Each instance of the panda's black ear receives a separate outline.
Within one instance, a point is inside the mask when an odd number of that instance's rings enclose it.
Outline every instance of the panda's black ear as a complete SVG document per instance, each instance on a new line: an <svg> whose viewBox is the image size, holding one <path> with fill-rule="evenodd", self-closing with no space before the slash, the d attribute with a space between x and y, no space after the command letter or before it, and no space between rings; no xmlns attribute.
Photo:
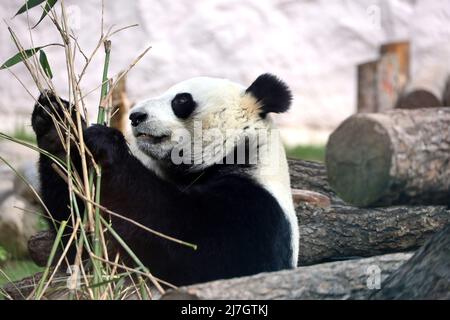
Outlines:
<svg viewBox="0 0 450 320"><path fill-rule="evenodd" d="M285 83L275 76L269 73L260 75L247 89L245 93L254 96L261 105L261 115L264 116L268 113L281 113L285 112L289 109L292 99L292 94L289 88Z"/></svg>

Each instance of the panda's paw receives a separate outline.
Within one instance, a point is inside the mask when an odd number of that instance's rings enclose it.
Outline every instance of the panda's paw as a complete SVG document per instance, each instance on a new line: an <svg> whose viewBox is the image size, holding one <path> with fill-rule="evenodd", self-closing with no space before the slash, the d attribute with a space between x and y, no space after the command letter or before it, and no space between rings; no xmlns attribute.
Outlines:
<svg viewBox="0 0 450 320"><path fill-rule="evenodd" d="M86 145L92 154L97 163L98 163L104 167L109 167L120 161L122 161L128 153L128 147L125 139L123 135L119 130L101 125L96 124L91 126L84 131L84 137Z"/></svg>
<svg viewBox="0 0 450 320"><path fill-rule="evenodd" d="M33 129L38 137L45 135L49 130L55 129L54 124L53 117L58 121L64 118L64 111L68 111L70 107L69 103L61 98L57 98L52 91L46 90L41 93L34 107L31 121Z"/></svg>
<svg viewBox="0 0 450 320"><path fill-rule="evenodd" d="M61 156L65 154L63 146L60 140L60 136L55 125L63 122L67 123L66 119L66 115L70 114L72 121L76 121L74 109L69 103L63 99L58 97L51 91L45 90L40 95L34 107L31 118L32 127L36 135L38 146L56 156ZM82 121L84 126L85 126L83 118ZM64 132L64 130L60 130L60 132Z"/></svg>

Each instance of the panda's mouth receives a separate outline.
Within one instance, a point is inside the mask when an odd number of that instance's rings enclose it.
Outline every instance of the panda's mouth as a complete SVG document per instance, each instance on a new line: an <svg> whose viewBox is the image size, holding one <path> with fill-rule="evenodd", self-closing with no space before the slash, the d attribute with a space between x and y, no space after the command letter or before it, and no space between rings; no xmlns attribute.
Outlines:
<svg viewBox="0 0 450 320"><path fill-rule="evenodd" d="M148 142L148 143L155 144L161 143L171 137L169 135L165 135L157 136L144 133L137 133L135 138L142 139Z"/></svg>

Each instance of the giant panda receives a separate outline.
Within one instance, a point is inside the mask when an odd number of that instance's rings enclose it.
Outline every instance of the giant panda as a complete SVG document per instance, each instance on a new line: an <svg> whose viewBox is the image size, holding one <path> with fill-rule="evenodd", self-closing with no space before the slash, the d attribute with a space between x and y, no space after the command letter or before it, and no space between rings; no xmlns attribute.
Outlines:
<svg viewBox="0 0 450 320"><path fill-rule="evenodd" d="M159 96L136 103L130 111L130 131L125 135L115 129L101 125L83 126L85 143L96 161L102 166L101 204L111 210L159 232L198 245L196 250L157 236L125 220L112 216L112 226L115 230L156 277L178 286L292 268L297 265L299 233L292 200L286 156L270 114L287 112L293 98L287 85L272 74L262 74L248 88L226 79L203 77L193 78L176 84ZM67 108L75 120L74 108L67 102L47 91L41 94L32 114L32 126L36 134L38 146L63 159L66 155L52 118L63 116L62 107ZM56 221L69 220L67 185L52 167L52 160L41 153L39 164L42 198ZM71 147L72 161L80 171L80 158L76 147ZM83 202L78 202L83 211Z"/></svg>

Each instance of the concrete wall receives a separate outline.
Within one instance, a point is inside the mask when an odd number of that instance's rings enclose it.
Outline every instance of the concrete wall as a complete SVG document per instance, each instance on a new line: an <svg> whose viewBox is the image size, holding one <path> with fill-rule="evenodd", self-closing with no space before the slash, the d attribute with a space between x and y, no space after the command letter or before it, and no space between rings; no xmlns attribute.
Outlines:
<svg viewBox="0 0 450 320"><path fill-rule="evenodd" d="M413 70L419 69L426 59L444 59L443 67L447 68L450 55L450 0L365 0L361 1L331 0L250 0L244 1L214 0L169 1L155 0L105 0L105 24L119 27L136 23L140 26L113 36L111 75L123 69L149 44L153 47L149 53L129 75L129 92L132 99L138 99L158 94L177 81L200 75L224 77L249 85L261 72L273 72L289 83L295 94L295 101L291 113L278 117L289 143L311 143L324 142L329 132L354 111L356 106L356 64L376 58L379 45L387 41L408 40L412 41ZM29 124L29 116L33 103L32 99L7 70L0 72L0 130L9 131L21 123ZM65 0L72 25L85 52L90 53L99 38L101 19L101 0ZM28 32L26 14L10 19L25 0L12 0L0 2L0 15L11 25L26 46L31 46ZM54 80L60 92L65 93L67 87L63 51L60 47L46 49L55 76ZM60 41L52 24L46 19L32 32L35 46ZM100 83L103 58L101 53L93 62L82 85L86 93ZM0 61L4 61L17 52L4 25L0 30ZM37 91L23 66L11 68L35 96ZM99 94L97 90L88 97L91 114L95 115ZM42 9L36 8L30 11L30 23L37 22ZM79 67L83 59L78 53Z"/></svg>

